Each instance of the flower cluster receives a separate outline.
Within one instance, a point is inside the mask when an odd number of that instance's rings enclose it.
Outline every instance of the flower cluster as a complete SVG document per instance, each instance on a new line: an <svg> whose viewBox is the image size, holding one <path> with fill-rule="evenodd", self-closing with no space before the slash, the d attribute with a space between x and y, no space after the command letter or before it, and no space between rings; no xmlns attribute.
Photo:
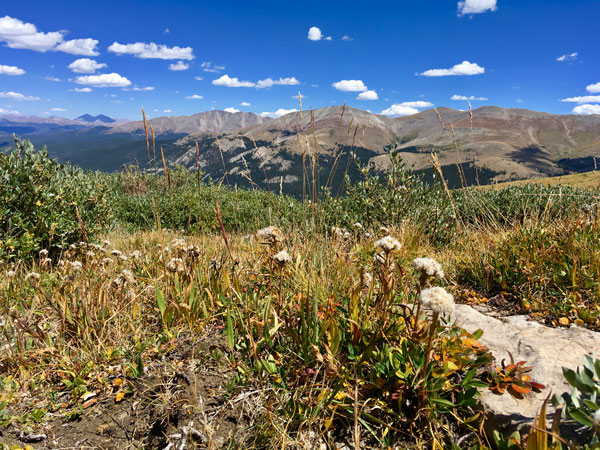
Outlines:
<svg viewBox="0 0 600 450"><path fill-rule="evenodd" d="M445 275L441 265L433 259L428 257L422 258L417 258L413 260L413 267L424 274L430 277L435 277L439 279L443 279Z"/></svg>
<svg viewBox="0 0 600 450"><path fill-rule="evenodd" d="M376 241L375 245L377 248L381 248L385 253L391 253L395 251L399 251L401 247L401 243L396 239L388 235Z"/></svg>
<svg viewBox="0 0 600 450"><path fill-rule="evenodd" d="M434 313L441 314L450 314L454 308L454 299L453 295L447 292L443 287L434 287L428 288L421 291L420 298L421 305L425 308L433 310Z"/></svg>

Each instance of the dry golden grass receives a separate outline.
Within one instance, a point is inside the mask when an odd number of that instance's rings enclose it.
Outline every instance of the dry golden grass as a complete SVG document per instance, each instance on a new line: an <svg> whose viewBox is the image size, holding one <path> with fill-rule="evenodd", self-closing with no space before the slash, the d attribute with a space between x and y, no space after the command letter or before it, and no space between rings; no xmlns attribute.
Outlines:
<svg viewBox="0 0 600 450"><path fill-rule="evenodd" d="M560 176L539 178L532 178L524 180L519 180L500 183L481 187L485 189L501 189L512 185L537 184L542 184L552 186L562 185L584 189L595 189L600 188L600 172L596 171L592 171L590 172L580 173Z"/></svg>

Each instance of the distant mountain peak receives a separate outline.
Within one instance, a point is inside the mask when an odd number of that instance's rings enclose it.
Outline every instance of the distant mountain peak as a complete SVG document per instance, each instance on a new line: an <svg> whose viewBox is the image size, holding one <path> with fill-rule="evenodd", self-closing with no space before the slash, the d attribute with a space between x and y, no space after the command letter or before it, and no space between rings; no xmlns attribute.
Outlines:
<svg viewBox="0 0 600 450"><path fill-rule="evenodd" d="M95 116L93 116L89 114L85 114L76 118L75 120L86 121L84 122L92 123L98 121L104 123L112 123L116 122L115 120L110 117L107 116L102 114Z"/></svg>

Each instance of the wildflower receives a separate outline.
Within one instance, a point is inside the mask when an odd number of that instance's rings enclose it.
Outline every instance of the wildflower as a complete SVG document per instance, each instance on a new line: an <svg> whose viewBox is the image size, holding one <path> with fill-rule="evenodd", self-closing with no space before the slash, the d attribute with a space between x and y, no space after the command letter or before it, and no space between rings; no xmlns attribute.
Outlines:
<svg viewBox="0 0 600 450"><path fill-rule="evenodd" d="M118 250L115 249L110 252L112 256L119 257L122 255L122 252Z"/></svg>
<svg viewBox="0 0 600 450"><path fill-rule="evenodd" d="M331 232L335 240L342 240L344 239L344 235L347 231L346 229L337 227L335 227L335 226L331 228Z"/></svg>
<svg viewBox="0 0 600 450"><path fill-rule="evenodd" d="M90 247L95 250L102 250L102 247L100 245L96 244L90 244Z"/></svg>
<svg viewBox="0 0 600 450"><path fill-rule="evenodd" d="M168 271L173 273L178 272L184 272L184 268L183 261L181 258L173 258L167 263L166 268Z"/></svg>
<svg viewBox="0 0 600 450"><path fill-rule="evenodd" d="M14 278L16 276L16 272L13 270L9 270L6 274L7 277L10 278Z"/></svg>
<svg viewBox="0 0 600 450"><path fill-rule="evenodd" d="M118 288L124 285L124 279L120 276L111 281L111 286L115 288Z"/></svg>
<svg viewBox="0 0 600 450"><path fill-rule="evenodd" d="M343 239L346 240L350 239L351 235L352 234L348 231L345 231L343 235Z"/></svg>
<svg viewBox="0 0 600 450"><path fill-rule="evenodd" d="M286 263L290 263L292 260L291 255L290 257L289 253L284 250L282 250L273 256L273 261L274 261L281 266L285 265Z"/></svg>
<svg viewBox="0 0 600 450"><path fill-rule="evenodd" d="M70 262L71 269L74 271L78 271L82 269L82 263L79 261L74 261Z"/></svg>
<svg viewBox="0 0 600 450"><path fill-rule="evenodd" d="M383 238L379 239L375 244L375 246L382 249L386 253L390 253L394 251L400 250L401 246L400 242L396 239L388 235Z"/></svg>
<svg viewBox="0 0 600 450"><path fill-rule="evenodd" d="M441 265L438 262L431 258L426 257L424 258L417 258L413 260L413 265L415 268L428 276L435 277L442 279L445 275Z"/></svg>
<svg viewBox="0 0 600 450"><path fill-rule="evenodd" d="M70 250L74 250L78 247L74 244L71 244L69 247Z"/></svg>
<svg viewBox="0 0 600 450"><path fill-rule="evenodd" d="M41 249L39 253L40 258L44 258L48 257L49 251L46 249Z"/></svg>
<svg viewBox="0 0 600 450"><path fill-rule="evenodd" d="M134 283L135 279L135 278L131 271L127 269L124 269L121 273L121 277L123 278L125 282L130 283Z"/></svg>
<svg viewBox="0 0 600 450"><path fill-rule="evenodd" d="M104 246L109 248L110 246L111 248L111 242L107 240L103 240L102 243Z"/></svg>
<svg viewBox="0 0 600 450"><path fill-rule="evenodd" d="M380 232L380 233L388 235L389 234L389 230L388 228L384 226L380 226L379 230Z"/></svg>
<svg viewBox="0 0 600 450"><path fill-rule="evenodd" d="M106 257L101 260L101 265L111 265L113 262L114 261L110 258Z"/></svg>
<svg viewBox="0 0 600 450"><path fill-rule="evenodd" d="M123 262L127 262L128 260L127 256L122 254L118 256L119 260Z"/></svg>
<svg viewBox="0 0 600 450"><path fill-rule="evenodd" d="M138 250L134 250L130 255L131 258L135 260L141 259L141 252Z"/></svg>
<svg viewBox="0 0 600 450"><path fill-rule="evenodd" d="M41 261L41 265L44 266L48 264L51 264L52 260L50 258L46 258Z"/></svg>
<svg viewBox="0 0 600 450"><path fill-rule="evenodd" d="M256 237L264 243L272 244L283 241L283 234L280 229L275 226L270 226L261 229L256 232Z"/></svg>
<svg viewBox="0 0 600 450"><path fill-rule="evenodd" d="M593 426L596 430L600 429L600 409L597 409L592 415L592 422Z"/></svg>
<svg viewBox="0 0 600 450"><path fill-rule="evenodd" d="M41 276L39 273L35 272L31 272L27 274L25 280L33 279L35 281L39 281L41 277Z"/></svg>
<svg viewBox="0 0 600 450"><path fill-rule="evenodd" d="M362 285L366 288L370 288L373 279L372 275L368 272L363 272L362 277L362 281L361 279Z"/></svg>
<svg viewBox="0 0 600 450"><path fill-rule="evenodd" d="M420 298L421 303L424 308L432 309L434 313L440 314L444 313L448 314L452 312L454 308L454 296L441 287L431 287L421 291Z"/></svg>
<svg viewBox="0 0 600 450"><path fill-rule="evenodd" d="M171 243L172 247L176 250L184 249L186 247L186 243L184 239L179 239L174 239Z"/></svg>
<svg viewBox="0 0 600 450"><path fill-rule="evenodd" d="M353 224L353 228L358 231L363 230L363 225L361 223L357 222Z"/></svg>
<svg viewBox="0 0 600 450"><path fill-rule="evenodd" d="M92 258L96 255L95 254L94 252L90 250L91 251L87 251L86 254L87 257Z"/></svg>
<svg viewBox="0 0 600 450"><path fill-rule="evenodd" d="M369 232L366 232L365 234L365 238L370 239L372 236L373 235Z"/></svg>

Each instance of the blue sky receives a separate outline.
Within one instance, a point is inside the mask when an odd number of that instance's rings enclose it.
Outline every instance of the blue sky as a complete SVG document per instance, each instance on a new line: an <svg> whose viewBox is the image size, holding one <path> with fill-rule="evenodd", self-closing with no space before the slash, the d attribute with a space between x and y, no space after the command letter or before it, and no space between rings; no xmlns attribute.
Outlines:
<svg viewBox="0 0 600 450"><path fill-rule="evenodd" d="M297 92L302 92L304 109L340 104L391 115L407 115L435 105L464 109L469 97L474 108L484 105L525 108L559 114L600 112L600 0L427 0L367 2L129 1L86 2L61 0L35 1L4 2L0 9L0 114L14 113L74 117L84 113L105 114L118 118L139 119L142 105L149 116L186 115L212 109L240 110L275 115L298 108Z"/></svg>

